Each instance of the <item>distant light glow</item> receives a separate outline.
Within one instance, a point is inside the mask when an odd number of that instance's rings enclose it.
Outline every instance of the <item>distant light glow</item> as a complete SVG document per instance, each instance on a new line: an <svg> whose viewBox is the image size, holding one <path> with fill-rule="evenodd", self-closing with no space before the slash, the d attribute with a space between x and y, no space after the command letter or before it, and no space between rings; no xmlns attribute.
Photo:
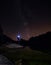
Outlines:
<svg viewBox="0 0 51 65"><path fill-rule="evenodd" d="M20 38L22 36L19 35L16 37Z"/></svg>
<svg viewBox="0 0 51 65"><path fill-rule="evenodd" d="M19 33L17 36L17 40L20 40L21 39L21 35Z"/></svg>

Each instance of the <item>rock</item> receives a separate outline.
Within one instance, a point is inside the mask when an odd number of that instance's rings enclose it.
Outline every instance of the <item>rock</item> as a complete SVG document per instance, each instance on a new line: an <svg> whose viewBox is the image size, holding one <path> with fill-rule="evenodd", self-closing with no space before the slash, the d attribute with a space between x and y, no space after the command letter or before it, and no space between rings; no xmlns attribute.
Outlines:
<svg viewBox="0 0 51 65"><path fill-rule="evenodd" d="M0 65L15 65L13 63L4 56L2 55L0 55Z"/></svg>

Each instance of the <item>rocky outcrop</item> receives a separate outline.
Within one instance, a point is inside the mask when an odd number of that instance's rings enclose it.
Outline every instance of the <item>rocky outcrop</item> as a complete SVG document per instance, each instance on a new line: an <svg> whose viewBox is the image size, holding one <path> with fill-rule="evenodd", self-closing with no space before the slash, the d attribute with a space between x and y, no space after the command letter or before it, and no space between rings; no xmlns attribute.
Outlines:
<svg viewBox="0 0 51 65"><path fill-rule="evenodd" d="M0 65L15 65L13 63L4 56L2 55L0 55Z"/></svg>

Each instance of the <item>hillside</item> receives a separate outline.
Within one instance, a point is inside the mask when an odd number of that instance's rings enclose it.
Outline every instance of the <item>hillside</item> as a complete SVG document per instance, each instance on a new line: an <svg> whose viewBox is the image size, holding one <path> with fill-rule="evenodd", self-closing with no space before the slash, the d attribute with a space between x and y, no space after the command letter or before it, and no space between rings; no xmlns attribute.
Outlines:
<svg viewBox="0 0 51 65"><path fill-rule="evenodd" d="M31 37L30 39L26 41L24 40L20 40L19 44L25 46L25 47L28 46L33 50L37 50L50 53L51 51L51 32L46 32L48 33L45 33L41 35L35 37Z"/></svg>

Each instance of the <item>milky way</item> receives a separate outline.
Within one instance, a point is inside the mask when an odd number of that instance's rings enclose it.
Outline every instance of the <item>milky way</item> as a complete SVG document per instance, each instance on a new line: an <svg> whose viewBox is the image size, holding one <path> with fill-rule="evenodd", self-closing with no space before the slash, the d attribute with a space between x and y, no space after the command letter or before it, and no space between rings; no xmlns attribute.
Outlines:
<svg viewBox="0 0 51 65"><path fill-rule="evenodd" d="M12 38L12 39L16 40L16 36L19 31L21 33L23 38L26 39L31 38L29 37L35 36L41 34L45 32L51 31L51 21L50 23L51 19L51 11L50 4L48 7L48 0L44 1L46 0L40 0L42 1L38 0L33 1L35 0L17 0L19 1L15 0L14 1L10 0L8 1L4 0L6 1L1 1L0 6L1 4L0 11L0 23L2 26L5 34Z"/></svg>

